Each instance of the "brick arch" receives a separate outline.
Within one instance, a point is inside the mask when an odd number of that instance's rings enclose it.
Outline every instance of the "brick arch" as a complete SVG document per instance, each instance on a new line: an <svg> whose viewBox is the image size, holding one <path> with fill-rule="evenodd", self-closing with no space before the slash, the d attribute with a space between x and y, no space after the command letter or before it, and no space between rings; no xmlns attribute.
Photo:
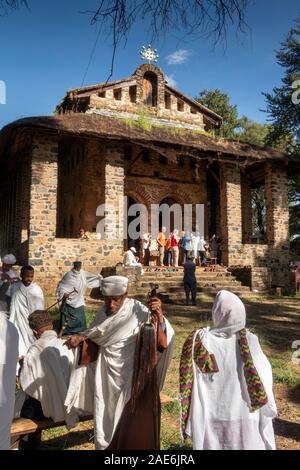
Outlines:
<svg viewBox="0 0 300 470"><path fill-rule="evenodd" d="M136 95L137 103L143 104L143 80L146 73L149 72L153 74L157 77L156 105L153 107L159 108L164 107L165 95L165 78L163 73L161 69L152 64L143 64L137 68L133 76L136 78L137 91Z"/></svg>
<svg viewBox="0 0 300 470"><path fill-rule="evenodd" d="M165 80L164 75L161 69L153 64L142 64L135 70L134 75L138 80L142 78L146 72L151 72L157 75L158 79L160 79Z"/></svg>
<svg viewBox="0 0 300 470"><path fill-rule="evenodd" d="M159 205L161 201L168 198L173 199L177 203L183 206L185 204L192 203L196 204L194 203L196 202L192 201L191 195L185 192L179 191L178 192L166 190L162 193L160 193L160 200L156 202L158 203Z"/></svg>
<svg viewBox="0 0 300 470"><path fill-rule="evenodd" d="M136 201L141 204L145 204L150 210L150 206L152 202L151 193L141 186L139 186L134 189L128 188L128 183L126 184L125 182L125 196L131 197L132 199L136 200Z"/></svg>

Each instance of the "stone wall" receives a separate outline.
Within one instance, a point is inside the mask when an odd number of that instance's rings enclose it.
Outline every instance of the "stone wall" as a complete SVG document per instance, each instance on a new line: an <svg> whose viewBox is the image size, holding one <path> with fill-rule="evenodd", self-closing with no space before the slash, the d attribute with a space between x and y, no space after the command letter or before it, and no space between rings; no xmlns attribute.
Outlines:
<svg viewBox="0 0 300 470"><path fill-rule="evenodd" d="M244 285L250 287L252 291L255 291L259 293L269 293L271 286L271 280L269 271L267 267L260 267L250 266L246 267L232 266L229 269L232 274Z"/></svg>
<svg viewBox="0 0 300 470"><path fill-rule="evenodd" d="M87 241L75 239L55 239L44 256L42 265L37 265L33 263L36 272L35 276L36 280L43 288L47 295L54 295L56 286L63 274L70 270L74 261L81 260L83 264L83 269L90 272L101 273L103 268L107 266L114 266L123 259L123 243L119 241L91 240Z"/></svg>
<svg viewBox="0 0 300 470"><path fill-rule="evenodd" d="M239 264L240 252L242 245L242 219L241 196L241 185L240 168L236 165L224 163L220 165L220 179L221 183L220 190L221 226L221 234L222 244L221 248L222 252L222 263L228 266Z"/></svg>
<svg viewBox="0 0 300 470"><path fill-rule="evenodd" d="M267 208L267 237L269 248L269 266L272 276L272 285L283 287L286 291L289 287L289 270L288 268L290 260L289 247L289 215L288 200L287 173L286 166L282 163L277 163L273 162L265 164L265 189Z"/></svg>

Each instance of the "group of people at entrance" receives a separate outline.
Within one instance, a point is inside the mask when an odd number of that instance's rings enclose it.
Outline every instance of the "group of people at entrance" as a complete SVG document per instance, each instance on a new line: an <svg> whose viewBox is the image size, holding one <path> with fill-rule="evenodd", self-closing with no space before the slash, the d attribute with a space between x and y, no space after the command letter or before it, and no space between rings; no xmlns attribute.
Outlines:
<svg viewBox="0 0 300 470"><path fill-rule="evenodd" d="M162 227L157 236L156 240L152 240L150 233L144 234L143 239L143 251L144 265L149 266L151 252L158 251L157 264L160 266L169 266L177 267L184 264L188 258L192 259L200 266L206 265L207 261L213 259L215 264L220 261L220 240L214 233L208 242L197 231L195 234L182 231L179 235L179 231L176 228L168 237L166 231L166 227Z"/></svg>
<svg viewBox="0 0 300 470"><path fill-rule="evenodd" d="M2 311L0 320L0 449L8 449L10 445L10 426L13 416L50 417L56 422L65 421L68 428L73 428L83 414L93 414L95 425L95 448L101 450L157 450L160 446L160 401L159 397L173 353L175 333L163 310L163 305L154 292L147 305L128 297L128 278L121 276L111 276L104 278L83 271L78 261L71 271L64 276L58 287L59 299L62 303L60 331L54 331L50 311L45 309L41 291L34 282L34 271L28 267L22 268L20 280L10 273L13 267L4 264L0 276L0 289L5 283L8 290L19 292L18 296L11 291L10 318ZM272 374L271 367L259 344L258 338L246 329L246 312L242 301L232 293L225 290L218 292L212 308L213 326L192 331L182 346L179 375L181 410L181 435L192 438L194 449L276 449L272 421L276 414L276 407L272 390ZM82 303L85 287L101 287L104 302L91 324L87 327ZM15 401L16 369L21 389ZM25 341L31 331L30 345ZM18 358L22 364L19 371Z"/></svg>

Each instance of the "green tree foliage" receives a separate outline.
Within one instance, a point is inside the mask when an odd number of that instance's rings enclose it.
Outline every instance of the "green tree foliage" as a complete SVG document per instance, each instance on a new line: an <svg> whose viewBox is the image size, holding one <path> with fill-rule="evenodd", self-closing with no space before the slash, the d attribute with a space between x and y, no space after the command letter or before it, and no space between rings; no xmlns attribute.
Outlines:
<svg viewBox="0 0 300 470"><path fill-rule="evenodd" d="M295 21L295 25L289 32L281 47L276 54L278 64L284 69L284 73L280 87L275 87L272 93L264 93L267 104L267 109L272 125L265 141L270 145L281 145L290 154L300 158L300 18ZM300 176L296 175L289 180L290 229L291 238L300 237Z"/></svg>
<svg viewBox="0 0 300 470"><path fill-rule="evenodd" d="M223 123L221 127L215 131L215 135L219 137L230 138L234 138L236 135L236 130L239 126L237 106L230 103L230 99L227 93L222 92L220 89L216 89L210 90L205 89L199 93L199 95L194 99L221 116L223 119Z"/></svg>
<svg viewBox="0 0 300 470"><path fill-rule="evenodd" d="M241 141L261 146L264 146L266 142L266 138L269 132L271 126L267 124L262 124L254 121L243 115L239 120L239 127L236 133L236 138Z"/></svg>

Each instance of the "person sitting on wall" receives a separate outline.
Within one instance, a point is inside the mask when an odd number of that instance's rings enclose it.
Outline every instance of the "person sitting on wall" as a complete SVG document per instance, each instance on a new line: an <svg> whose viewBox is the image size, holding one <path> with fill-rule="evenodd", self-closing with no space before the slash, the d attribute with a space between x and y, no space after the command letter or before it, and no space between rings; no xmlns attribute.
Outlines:
<svg viewBox="0 0 300 470"><path fill-rule="evenodd" d="M131 247L130 249L126 251L124 255L124 259L123 263L125 267L140 267L141 269L141 274L143 274L142 264L139 261L137 256L134 255L136 255L136 251L135 247Z"/></svg>
<svg viewBox="0 0 300 470"><path fill-rule="evenodd" d="M65 346L65 340L58 338L57 333L53 329L53 322L50 312L46 311L35 311L28 318L29 325L36 340L29 348L26 356L23 361L19 378L21 388L32 400L25 401L22 407L20 416L33 419L41 417L34 414L38 407L34 405L36 400L40 403L42 412L44 417L50 418L55 422L66 421L66 414L64 404L67 393L71 371L74 361L74 353ZM41 416L41 410L37 413Z"/></svg>
<svg viewBox="0 0 300 470"><path fill-rule="evenodd" d="M79 228L78 234L78 238L82 240L89 240L88 233L82 226L81 228Z"/></svg>
<svg viewBox="0 0 300 470"><path fill-rule="evenodd" d="M84 295L87 288L99 288L102 277L100 274L96 274L85 271L82 268L82 263L79 261L75 261L71 270L64 275L57 287L57 298L62 302L60 310L61 314L61 323L60 328L65 327L64 334L72 334L81 332L86 329L86 320L84 307L85 305Z"/></svg>

